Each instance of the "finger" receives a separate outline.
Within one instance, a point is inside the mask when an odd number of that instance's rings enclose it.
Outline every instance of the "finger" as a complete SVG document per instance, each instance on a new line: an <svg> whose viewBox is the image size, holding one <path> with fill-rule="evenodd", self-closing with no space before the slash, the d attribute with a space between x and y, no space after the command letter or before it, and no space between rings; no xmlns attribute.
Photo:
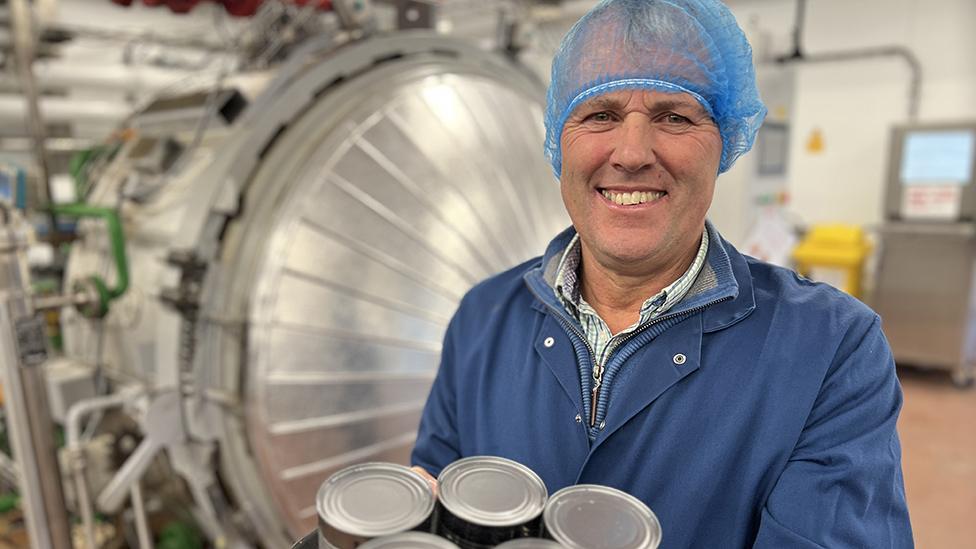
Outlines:
<svg viewBox="0 0 976 549"><path fill-rule="evenodd" d="M438 492L438 484L437 479L430 474L423 468L418 466L414 466L410 468L418 473L427 482L431 489L434 495L437 496Z"/></svg>

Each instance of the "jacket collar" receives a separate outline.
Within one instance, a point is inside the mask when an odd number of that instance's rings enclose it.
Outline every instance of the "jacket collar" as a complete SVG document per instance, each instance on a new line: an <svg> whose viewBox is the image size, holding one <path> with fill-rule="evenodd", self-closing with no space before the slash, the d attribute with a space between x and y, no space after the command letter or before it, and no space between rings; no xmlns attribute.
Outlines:
<svg viewBox="0 0 976 549"><path fill-rule="evenodd" d="M685 298L673 308L670 314L705 307L702 313L702 328L705 333L724 329L749 315L755 307L755 301L750 270L745 258L729 243L722 238L711 222L706 220L706 229L709 233L709 245L705 264ZM524 280L543 305L565 317L569 317L559 300L554 288L556 275L562 254L576 233L572 225L555 237L550 243L543 257L541 265L524 274Z"/></svg>

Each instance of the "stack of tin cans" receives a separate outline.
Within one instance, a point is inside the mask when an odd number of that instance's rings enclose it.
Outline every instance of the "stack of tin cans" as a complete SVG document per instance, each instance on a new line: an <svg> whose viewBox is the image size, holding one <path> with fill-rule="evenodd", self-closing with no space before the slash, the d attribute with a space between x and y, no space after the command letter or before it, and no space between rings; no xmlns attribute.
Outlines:
<svg viewBox="0 0 976 549"><path fill-rule="evenodd" d="M319 545L321 549L353 549L373 539L409 531L431 532L435 499L429 484L417 473L401 465L386 463L367 463L346 468L334 474L321 485L316 497L316 507L319 519Z"/></svg>
<svg viewBox="0 0 976 549"><path fill-rule="evenodd" d="M435 496L426 480L408 467L386 463L367 463L346 468L332 475L319 489L316 503L319 519L317 547L321 549L451 549L482 549L496 547L504 549L655 549L661 541L661 525L648 507L634 497L613 488L593 485L580 485L564 488L548 498L545 484L532 470L516 462L498 457L479 456L459 460L444 468L438 478L439 496ZM311 545L295 545L304 549Z"/></svg>
<svg viewBox="0 0 976 549"><path fill-rule="evenodd" d="M436 533L452 541L463 549L481 549L494 547L511 539L538 537L541 533L541 516L547 500L546 486L534 472L519 463L499 457L473 457L457 461L445 467L438 478L439 495Z"/></svg>

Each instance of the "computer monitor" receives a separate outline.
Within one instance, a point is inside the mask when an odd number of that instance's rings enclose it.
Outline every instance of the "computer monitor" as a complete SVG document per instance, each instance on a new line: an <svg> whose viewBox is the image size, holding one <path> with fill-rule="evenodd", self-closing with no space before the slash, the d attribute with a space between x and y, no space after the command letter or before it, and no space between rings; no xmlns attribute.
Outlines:
<svg viewBox="0 0 976 549"><path fill-rule="evenodd" d="M911 221L955 222L976 220L976 122L966 123L914 125L896 127L893 131L885 213L888 219Z"/></svg>
<svg viewBox="0 0 976 549"><path fill-rule="evenodd" d="M973 177L974 156L976 158L976 130L917 130L907 132L904 137L900 177L903 185L937 185L944 184L964 185L969 183Z"/></svg>

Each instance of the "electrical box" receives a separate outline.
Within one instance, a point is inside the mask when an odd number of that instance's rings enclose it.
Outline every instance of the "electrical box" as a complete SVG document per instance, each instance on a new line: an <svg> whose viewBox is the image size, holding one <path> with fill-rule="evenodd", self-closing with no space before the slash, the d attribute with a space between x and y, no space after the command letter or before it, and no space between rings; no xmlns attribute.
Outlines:
<svg viewBox="0 0 976 549"><path fill-rule="evenodd" d="M63 425L66 419L67 413L71 406L79 401L91 398L96 395L95 379L95 367L65 358L51 359L44 365L48 390L48 400L52 418Z"/></svg>

